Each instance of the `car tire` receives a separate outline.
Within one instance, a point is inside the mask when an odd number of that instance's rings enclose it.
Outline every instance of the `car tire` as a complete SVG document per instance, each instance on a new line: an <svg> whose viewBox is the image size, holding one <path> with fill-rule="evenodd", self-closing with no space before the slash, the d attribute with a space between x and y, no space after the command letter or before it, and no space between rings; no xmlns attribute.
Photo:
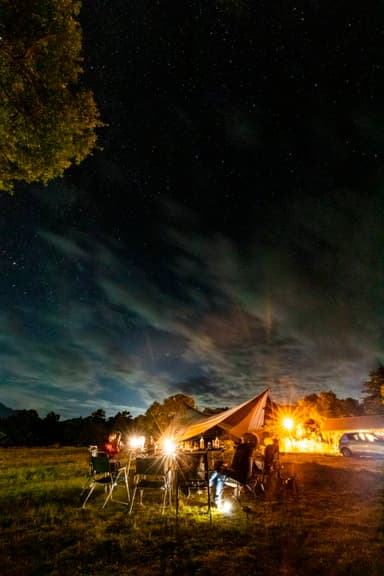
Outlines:
<svg viewBox="0 0 384 576"><path fill-rule="evenodd" d="M348 458L352 457L352 453L351 450L345 447L341 448L341 453L344 457L348 457Z"/></svg>

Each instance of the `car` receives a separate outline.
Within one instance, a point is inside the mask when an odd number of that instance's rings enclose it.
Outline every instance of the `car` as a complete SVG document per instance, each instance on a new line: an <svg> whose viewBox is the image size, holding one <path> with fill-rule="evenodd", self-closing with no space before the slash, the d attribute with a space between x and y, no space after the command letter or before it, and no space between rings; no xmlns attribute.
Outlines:
<svg viewBox="0 0 384 576"><path fill-rule="evenodd" d="M346 433L341 436L339 443L339 450L342 455L346 457L359 456L380 457L384 457L384 437L378 435L373 433L363 432L358 432L354 433Z"/></svg>

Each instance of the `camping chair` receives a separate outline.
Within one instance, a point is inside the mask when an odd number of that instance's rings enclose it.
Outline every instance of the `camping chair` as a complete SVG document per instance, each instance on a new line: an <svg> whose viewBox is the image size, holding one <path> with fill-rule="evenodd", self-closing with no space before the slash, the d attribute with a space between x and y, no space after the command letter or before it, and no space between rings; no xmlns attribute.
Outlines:
<svg viewBox="0 0 384 576"><path fill-rule="evenodd" d="M211 513L211 506L209 482L208 456L207 452L198 452L194 453L179 453L175 458L175 471L176 493L176 516L178 516L179 506L179 498L180 492L188 498L192 492L199 492L206 491L207 495L207 500L208 512Z"/></svg>
<svg viewBox="0 0 384 576"><path fill-rule="evenodd" d="M98 452L97 456L91 456L90 464L91 468L90 471L91 481L88 492L81 508L85 508L88 501L97 486L103 486L106 493L105 499L102 505L103 509L109 501L112 501L128 505L130 499L127 468L125 466L121 467L118 467L111 463L106 453ZM127 501L113 500L113 491L119 486L124 486L127 494Z"/></svg>
<svg viewBox="0 0 384 576"><path fill-rule="evenodd" d="M256 489L260 488L262 492L264 489L262 482L263 473L256 465L253 458L253 446L246 443L239 445L235 452L232 462L231 467L225 469L224 473L226 477L224 485L234 489L234 496L238 501L241 492L250 493L256 493Z"/></svg>
<svg viewBox="0 0 384 576"><path fill-rule="evenodd" d="M141 457L136 459L136 470L134 478L134 487L129 512L132 512L133 507L137 492L140 491L140 505L143 506L143 496L144 492L161 492L162 496L161 505L163 515L168 500L171 505L171 478L170 459L166 457Z"/></svg>

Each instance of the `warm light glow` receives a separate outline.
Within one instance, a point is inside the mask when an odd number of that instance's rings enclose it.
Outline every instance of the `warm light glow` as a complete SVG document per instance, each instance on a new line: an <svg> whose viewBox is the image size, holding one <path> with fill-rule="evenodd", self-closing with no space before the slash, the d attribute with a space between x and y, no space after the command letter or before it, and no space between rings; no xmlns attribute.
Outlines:
<svg viewBox="0 0 384 576"><path fill-rule="evenodd" d="M230 514L232 511L232 502L228 500L224 500L221 507L221 511L222 511L226 514Z"/></svg>
<svg viewBox="0 0 384 576"><path fill-rule="evenodd" d="M280 450L284 452L297 453L307 453L330 454L334 454L338 452L337 446L328 443L313 439L305 438L303 439L285 438L280 441Z"/></svg>
<svg viewBox="0 0 384 576"><path fill-rule="evenodd" d="M338 453L338 445L328 438L321 434L321 418L317 413L300 409L295 409L287 407L278 410L274 424L271 428L270 437L274 436L279 439L280 452L331 454Z"/></svg>
<svg viewBox="0 0 384 576"><path fill-rule="evenodd" d="M163 449L165 454L170 455L174 455L176 452L176 445L173 439L171 438L165 438L163 442Z"/></svg>
<svg viewBox="0 0 384 576"><path fill-rule="evenodd" d="M142 450L144 449L145 441L145 437L143 436L134 436L129 439L129 445L131 449L135 450L139 449Z"/></svg>
<svg viewBox="0 0 384 576"><path fill-rule="evenodd" d="M289 417L284 417L282 421L282 427L288 431L292 431L294 428L294 422L293 418Z"/></svg>

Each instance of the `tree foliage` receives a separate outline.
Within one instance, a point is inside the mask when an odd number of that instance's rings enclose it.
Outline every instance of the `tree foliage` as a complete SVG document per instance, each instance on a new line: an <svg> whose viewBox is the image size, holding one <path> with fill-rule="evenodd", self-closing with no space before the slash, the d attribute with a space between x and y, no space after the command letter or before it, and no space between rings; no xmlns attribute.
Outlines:
<svg viewBox="0 0 384 576"><path fill-rule="evenodd" d="M81 85L80 79L82 72L82 31L77 19L80 9L80 0L0 0L0 190L12 192L16 181L48 183L52 179L62 176L65 170L73 164L78 164L92 152L96 145L96 129L102 125L97 107L92 92Z"/></svg>
<svg viewBox="0 0 384 576"><path fill-rule="evenodd" d="M357 400L352 398L340 399L332 390L318 394L311 394L298 401L298 408L309 414L316 414L324 418L357 416L362 414L362 407Z"/></svg>
<svg viewBox="0 0 384 576"><path fill-rule="evenodd" d="M364 383L362 392L364 396L363 403L365 414L384 414L384 400L383 396L384 386L384 366L380 365L378 368L370 372L367 379Z"/></svg>
<svg viewBox="0 0 384 576"><path fill-rule="evenodd" d="M156 438L157 438L167 430L173 418L187 405L193 408L195 407L195 400L191 397L180 393L169 397L164 400L163 403L155 402L149 407L145 414L137 419L137 423L145 433Z"/></svg>

